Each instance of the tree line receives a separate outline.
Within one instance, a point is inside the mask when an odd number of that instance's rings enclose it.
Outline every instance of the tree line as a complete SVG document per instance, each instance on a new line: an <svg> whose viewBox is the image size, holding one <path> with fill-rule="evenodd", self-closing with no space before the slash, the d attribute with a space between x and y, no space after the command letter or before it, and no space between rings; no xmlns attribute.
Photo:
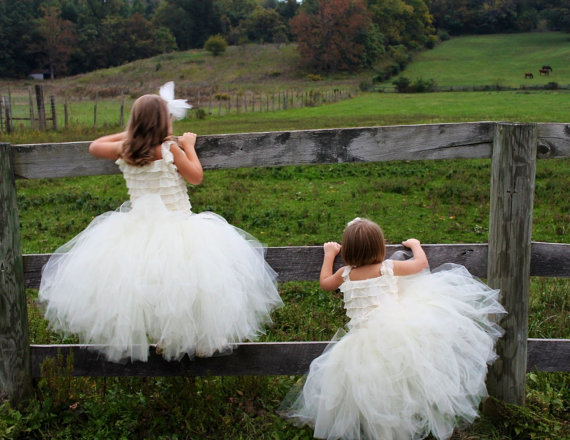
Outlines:
<svg viewBox="0 0 570 440"><path fill-rule="evenodd" d="M439 40L465 33L492 33L543 30L570 31L570 8L565 0L307 0L300 3L293 0L0 0L0 77L24 77L35 71L46 73L52 78L78 74L172 51L203 47L209 37L219 36L229 44L296 42L305 67L318 71L348 70L371 66L383 59L381 75L390 76L404 67L413 51L434 46Z"/></svg>

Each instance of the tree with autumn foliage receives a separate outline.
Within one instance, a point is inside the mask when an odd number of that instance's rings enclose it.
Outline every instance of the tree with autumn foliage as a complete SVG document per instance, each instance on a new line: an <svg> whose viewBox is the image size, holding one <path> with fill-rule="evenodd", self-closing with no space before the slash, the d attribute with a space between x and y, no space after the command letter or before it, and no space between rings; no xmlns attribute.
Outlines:
<svg viewBox="0 0 570 440"><path fill-rule="evenodd" d="M39 42L36 45L38 52L42 54L45 60L45 64L48 68L51 80L55 77L56 71L58 75L67 73L67 63L71 56L76 39L75 34L75 27L73 23L67 20L61 19L61 11L57 8L53 6L47 6L43 8L43 17L39 18L37 29L40 36Z"/></svg>
<svg viewBox="0 0 570 440"><path fill-rule="evenodd" d="M370 62L371 58L369 51L381 51L381 45L370 41L367 36L370 31L374 32L377 28L373 27L367 11L366 3L362 0L315 0L307 2L303 2L303 6L297 16L291 20L290 24L292 32L296 37L299 52L303 62L308 67L323 71L353 70ZM380 36L375 40L380 41Z"/></svg>

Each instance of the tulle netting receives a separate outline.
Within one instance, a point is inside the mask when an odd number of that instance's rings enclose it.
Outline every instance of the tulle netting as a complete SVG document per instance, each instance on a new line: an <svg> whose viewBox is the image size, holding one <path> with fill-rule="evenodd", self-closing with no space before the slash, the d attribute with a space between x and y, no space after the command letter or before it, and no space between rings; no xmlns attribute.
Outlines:
<svg viewBox="0 0 570 440"><path fill-rule="evenodd" d="M291 391L282 405L281 413L296 423L313 425L315 438L403 440L424 438L431 432L437 439L447 439L452 435L454 427L471 422L476 418L479 403L486 394L485 380L488 364L495 360L494 344L502 333L494 318L505 311L497 301L498 293L471 276L463 266L448 264L434 271L408 277L392 277L388 268L382 266L386 277L350 283L350 303L354 306L370 304L364 292L378 292L379 285L373 286L379 280L384 290L396 287L397 294L381 294L376 300L377 306L362 319L357 310L348 310L356 317L351 320L348 333L340 332L322 355L313 361L308 374L295 390Z"/></svg>
<svg viewBox="0 0 570 440"><path fill-rule="evenodd" d="M255 339L271 321L270 310L282 304L276 286L276 274L264 260L264 247L249 234L229 224L221 217L213 213L194 214L188 211L170 211L159 195L145 195L116 211L100 215L81 233L57 251L44 268L39 296L52 329L61 333L77 335L82 344L98 344L97 348L109 360L117 362L128 360L147 360L150 343L156 343L166 359L180 359L184 354L206 356L229 350L235 342Z"/></svg>

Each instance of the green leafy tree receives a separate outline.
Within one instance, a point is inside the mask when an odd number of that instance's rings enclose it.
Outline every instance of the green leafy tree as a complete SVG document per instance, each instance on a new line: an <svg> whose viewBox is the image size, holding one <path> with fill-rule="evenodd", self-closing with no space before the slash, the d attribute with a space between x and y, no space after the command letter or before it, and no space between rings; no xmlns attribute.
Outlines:
<svg viewBox="0 0 570 440"><path fill-rule="evenodd" d="M220 16L224 16L232 27L236 27L252 13L258 5L257 0L215 0L215 6Z"/></svg>
<svg viewBox="0 0 570 440"><path fill-rule="evenodd" d="M33 43L32 32L35 32L34 25L36 21L41 15L41 1L37 0L20 0L16 2L12 0L0 0L0 76L5 77L22 77L28 75L30 71L37 67L37 54L30 50L30 45Z"/></svg>
<svg viewBox="0 0 570 440"><path fill-rule="evenodd" d="M178 50L175 37L170 31L170 30L164 27L159 27L153 31L154 37L153 37L155 44L156 48L162 53L166 53Z"/></svg>
<svg viewBox="0 0 570 440"><path fill-rule="evenodd" d="M258 6L247 18L244 22L243 26L250 41L267 42L275 42L275 36L279 33L283 34L286 33L286 27L282 20L280 15L273 9L266 9L260 6Z"/></svg>
<svg viewBox="0 0 570 440"><path fill-rule="evenodd" d="M369 8L372 14L372 19L386 39L387 45L394 45L403 44L410 48L423 47L428 40L429 35L435 33L428 7L423 0L369 0Z"/></svg>
<svg viewBox="0 0 570 440"><path fill-rule="evenodd" d="M210 52L215 56L222 55L220 54L224 53L227 47L227 43L222 35L218 34L210 37L206 42L203 48Z"/></svg>
<svg viewBox="0 0 570 440"><path fill-rule="evenodd" d="M221 19L218 9L214 6L214 2L209 0L165 0L160 4L155 13L152 20L157 27L165 27L169 29L175 37L179 49L184 50L191 48L203 47L206 40L209 36L221 32Z"/></svg>

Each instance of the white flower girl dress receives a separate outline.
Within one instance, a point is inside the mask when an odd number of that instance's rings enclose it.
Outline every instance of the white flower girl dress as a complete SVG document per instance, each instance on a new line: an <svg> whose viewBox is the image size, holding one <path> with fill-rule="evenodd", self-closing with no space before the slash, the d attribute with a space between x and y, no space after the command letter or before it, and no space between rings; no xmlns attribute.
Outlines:
<svg viewBox="0 0 570 440"><path fill-rule="evenodd" d="M315 438L349 439L407 440L424 438L431 432L437 439L448 439L456 425L471 422L476 418L479 402L486 393L485 380L488 364L495 360L494 345L503 330L491 321L489 315L504 313L504 308L496 301L498 293L471 276L462 265L447 264L432 272L428 270L416 275L401 277L393 276L393 260L384 260L379 276L372 279L351 281L349 267L345 269L340 289L344 294L345 309L350 320L347 333L328 346L324 353L313 361L300 391L292 390L282 405L282 414L298 424L313 425Z"/></svg>
<svg viewBox="0 0 570 440"><path fill-rule="evenodd" d="M133 166L120 159L116 162L123 173L131 199L117 211L105 213L95 218L88 227L55 253L44 268L39 295L52 329L61 333L77 335L81 343L98 344L97 348L109 361L147 361L150 343L156 342L165 359L179 359L185 355L208 356L231 349L233 343L256 338L270 321L270 310L283 304L276 288L276 274L264 259L265 250L255 238L230 224L214 213L192 214L185 181L177 171L170 148L170 141L161 146L162 158L142 167Z"/></svg>

